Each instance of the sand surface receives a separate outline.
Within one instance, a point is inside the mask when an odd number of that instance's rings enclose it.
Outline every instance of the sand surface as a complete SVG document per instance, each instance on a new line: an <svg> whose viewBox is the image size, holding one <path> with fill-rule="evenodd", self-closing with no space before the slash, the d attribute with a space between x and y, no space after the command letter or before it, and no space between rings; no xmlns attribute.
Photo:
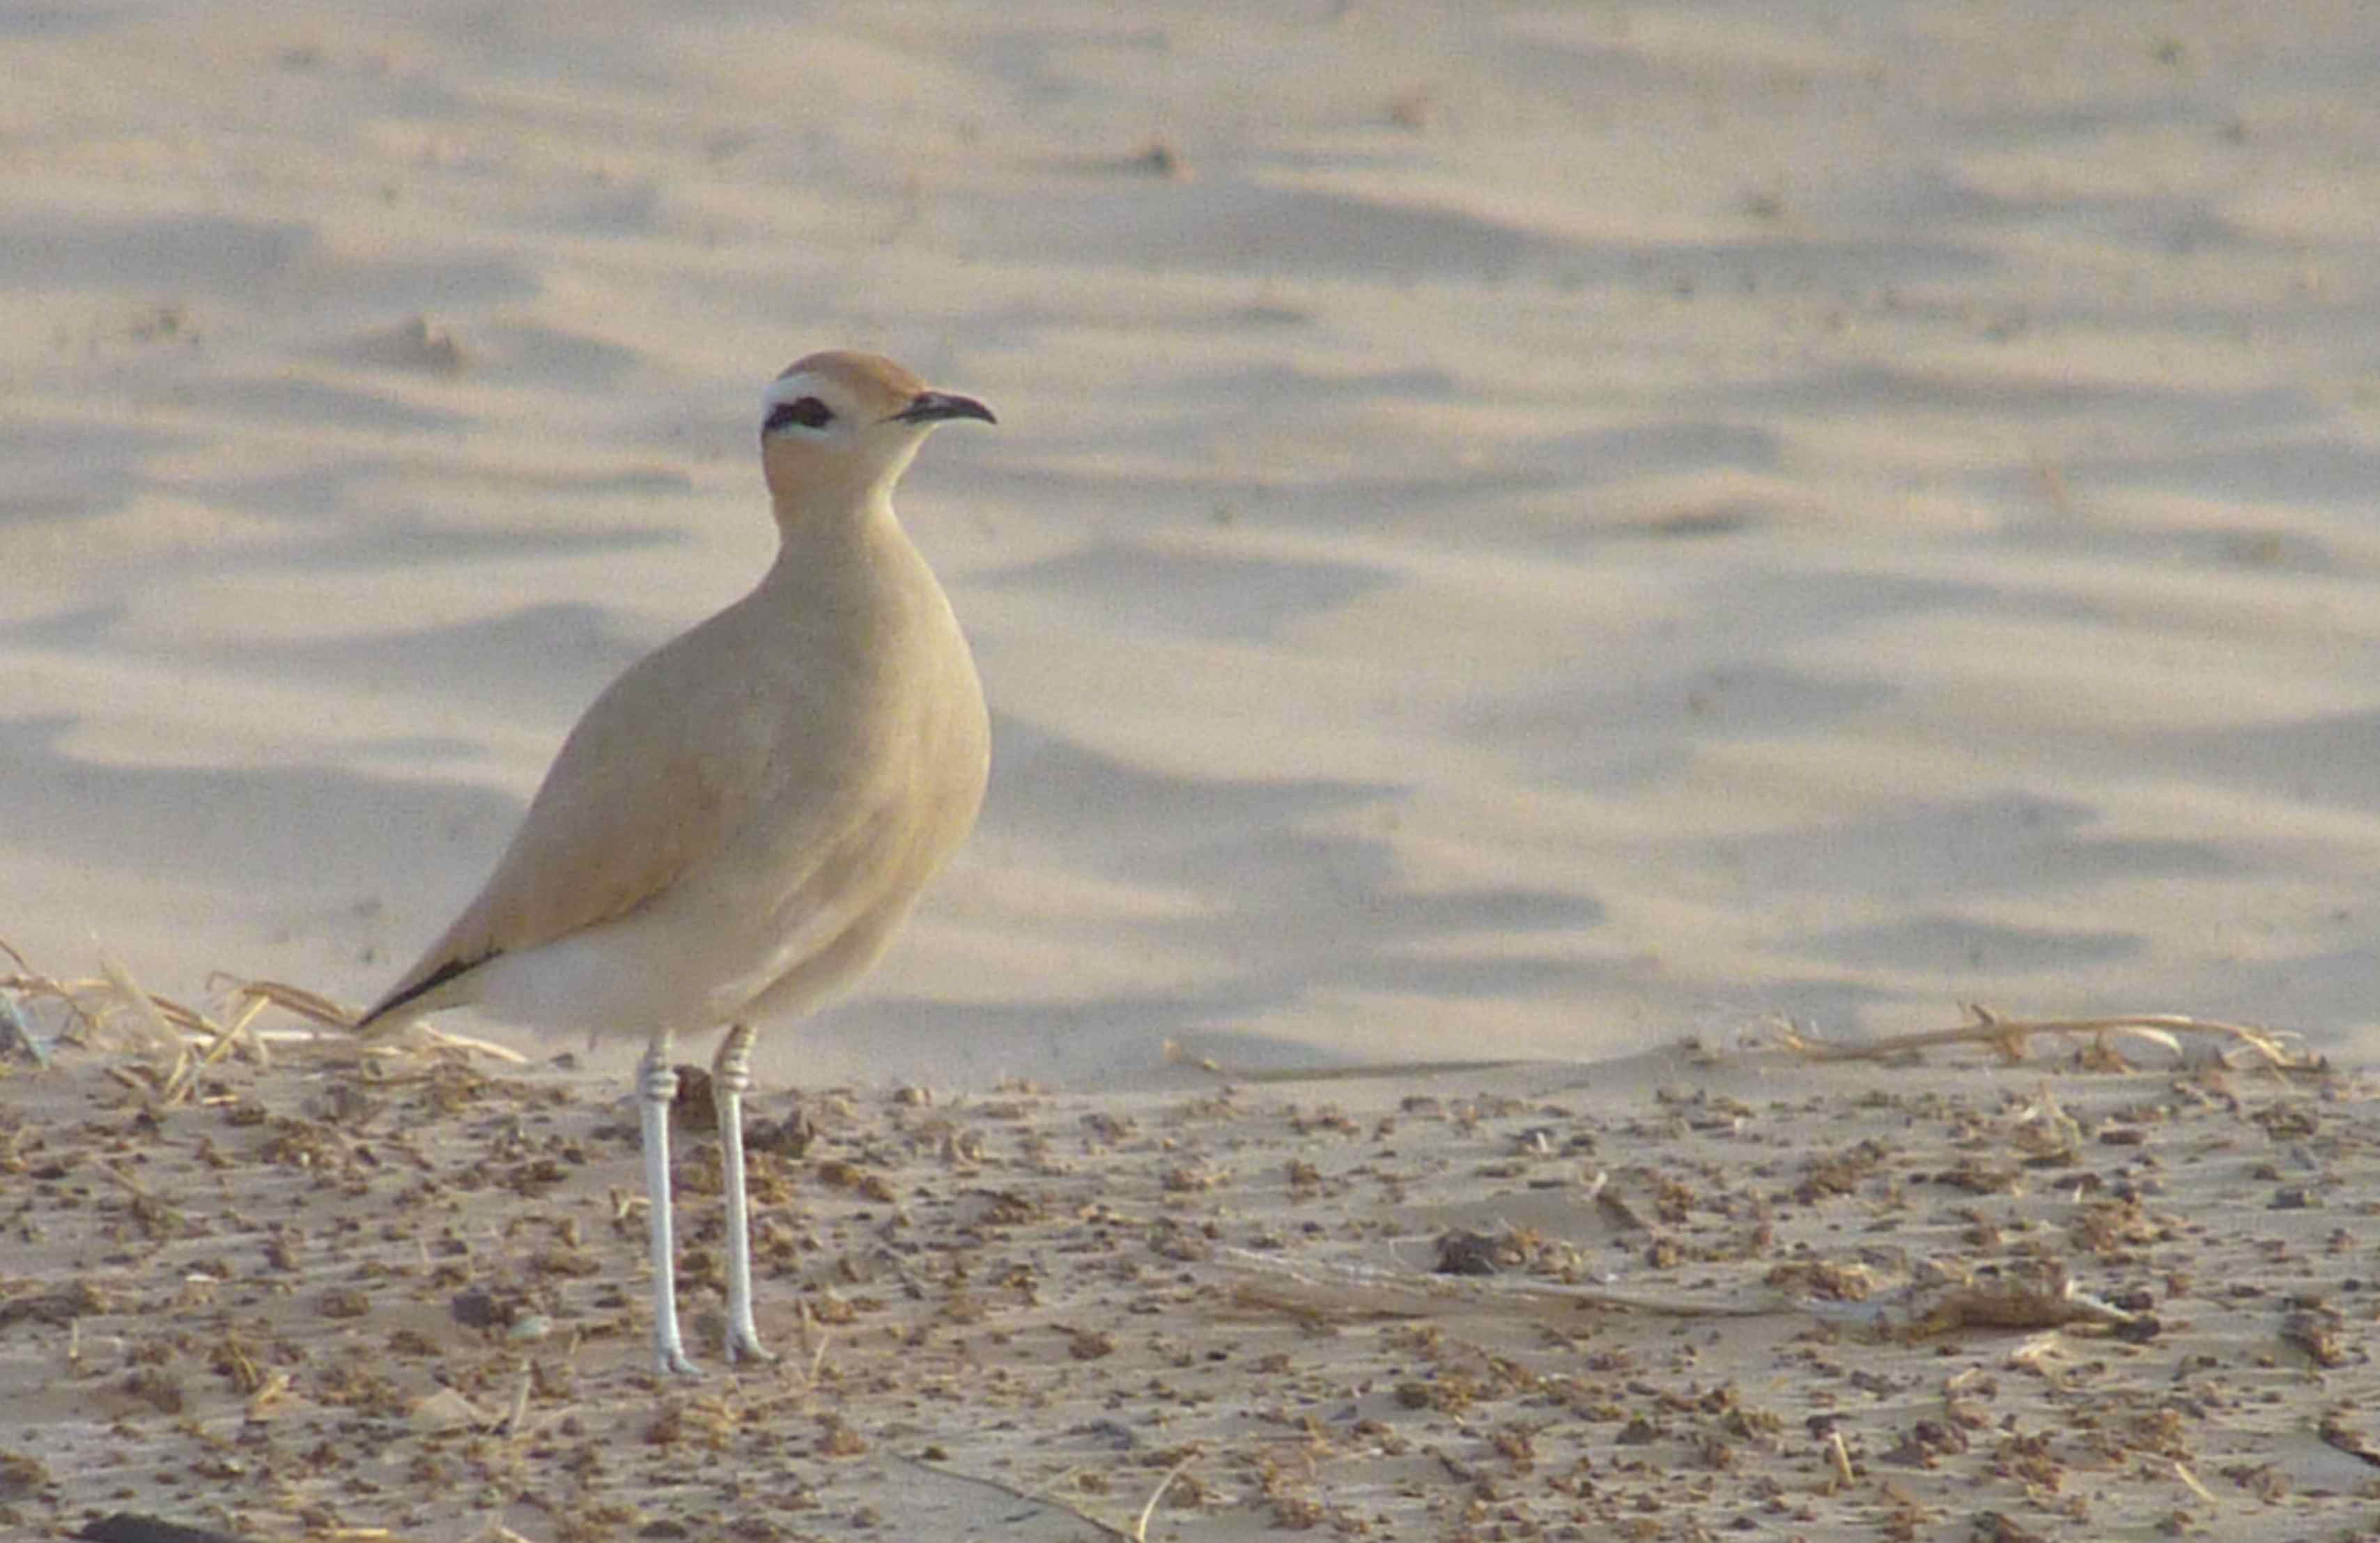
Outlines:
<svg viewBox="0 0 2380 1543"><path fill-rule="evenodd" d="M30 1537L125 1511L222 1527L239 1538L910 1540L1230 1539L1295 1535L1382 1539L2372 1539L2380 1499L2380 1377L2371 1358L2380 1107L2367 1080L2192 1067L2056 1076L1966 1062L1881 1068L1655 1053L1597 1065L1255 1085L1209 1077L1172 1094L814 1087L752 1124L759 1321L776 1365L720 1368L718 1155L690 1109L678 1165L682 1296L704 1379L660 1380L652 1371L635 1126L601 1079L559 1068L495 1076L417 1058L362 1071L352 1052L282 1049L271 1072L231 1063L161 1110L138 1062L70 1051L48 1071L1 1079L0 1526Z"/></svg>
<svg viewBox="0 0 2380 1543"><path fill-rule="evenodd" d="M2175 1011L2278 1025L2346 1066L2380 1050L2380 11L2340 3L1469 5L693 6L610 4L55 4L0 11L0 938L60 977L115 959L152 989L204 1004L214 971L294 981L353 1004L376 995L479 884L569 723L627 661L740 593L770 555L753 443L760 383L812 347L875 347L997 407L1001 429L938 435L901 501L977 644L997 725L984 824L859 997L761 1048L764 1087L849 1086L861 1127L885 1130L887 1088L932 1088L944 1111L1024 1076L1059 1127L1115 1100L1191 1098L1168 1040L1240 1069L1504 1057L1586 1064L1786 1018L1843 1039L1941 1027L1966 999L2028 1014ZM221 1092L290 1115L331 1073L229 1067ZM588 1060L577 1096L615 1117L627 1051ZM589 1228L612 1285L633 1313L635 1250ZM110 1047L50 1075L98 1100ZM59 1353L23 1324L0 1333L11 1367ZM1939 1056L1919 1084L2000 1108ZM1083 1225L1061 1185L1031 1225ZM870 1428L879 1454L929 1441ZM403 1514L346 1494L352 1521Z"/></svg>

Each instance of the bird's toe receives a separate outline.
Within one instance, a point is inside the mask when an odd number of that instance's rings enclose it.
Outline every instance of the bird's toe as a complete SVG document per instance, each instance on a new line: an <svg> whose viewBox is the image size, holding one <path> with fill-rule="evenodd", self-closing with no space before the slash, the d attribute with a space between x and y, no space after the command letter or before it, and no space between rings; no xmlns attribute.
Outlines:
<svg viewBox="0 0 2380 1543"><path fill-rule="evenodd" d="M737 1330L729 1336L726 1348L727 1358L731 1365L747 1363L765 1365L775 1363L779 1358L776 1354L764 1348L754 1332L747 1330Z"/></svg>

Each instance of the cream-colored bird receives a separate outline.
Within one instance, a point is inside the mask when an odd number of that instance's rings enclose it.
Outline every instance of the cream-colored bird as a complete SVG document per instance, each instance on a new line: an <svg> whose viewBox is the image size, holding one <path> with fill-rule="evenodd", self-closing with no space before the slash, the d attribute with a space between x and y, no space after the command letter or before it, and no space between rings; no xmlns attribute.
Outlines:
<svg viewBox="0 0 2380 1543"><path fill-rule="evenodd" d="M654 1282L656 1356L663 1372L691 1373L675 1315L668 1135L673 1036L729 1026L713 1063L729 1239L727 1357L766 1359L753 1317L740 1111L756 1024L816 1008L853 982L879 958L928 881L971 830L987 784L988 716L973 659L942 589L897 521L890 494L930 429L951 419L995 419L979 401L930 389L891 359L839 350L809 355L787 369L765 392L760 451L781 541L775 563L750 594L637 662L597 699L570 735L480 894L358 1025L366 1035L394 1032L426 1014L472 1003L527 1027L645 1039L638 1087Z"/></svg>

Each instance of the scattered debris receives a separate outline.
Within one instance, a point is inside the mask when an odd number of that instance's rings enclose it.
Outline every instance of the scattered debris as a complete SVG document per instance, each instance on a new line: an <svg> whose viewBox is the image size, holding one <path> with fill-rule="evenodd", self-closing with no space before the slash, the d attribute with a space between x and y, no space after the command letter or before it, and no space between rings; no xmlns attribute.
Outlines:
<svg viewBox="0 0 2380 1543"><path fill-rule="evenodd" d="M168 1513L181 1475L205 1476L204 1524L256 1537L532 1537L488 1522L484 1495L568 1496L565 1537L925 1537L994 1505L1015 1536L1180 1540L1282 1528L1348 1537L1436 1536L1484 1505L1503 1536L1622 1535L1646 1516L1722 1537L1772 1513L1788 1531L1924 1537L1978 1517L1985 1537L2064 1536L2087 1487L2092 1525L2136 1530L2251 1497L2312 1535L2365 1501L2303 1477L2307 1449L2357 1472L2380 1465L2359 1413L2380 1403L2380 1375L2360 1338L2374 1289L2354 1216L2380 1175L2380 1109L2356 1076L2240 1075L2214 1062L2160 1075L2080 1058L2064 1075L1987 1078L1906 1068L1847 1080L1825 1065L1716 1054L1638 1068L1366 1069L1276 1093L1269 1076L1148 1094L821 1089L762 1095L749 1148L762 1329L786 1355L684 1386L654 1380L635 1273L646 1230L635 1124L617 1112L622 1071L498 1062L435 1037L358 1046L339 1006L276 983L222 980L205 1014L146 993L127 973L57 982L17 962L6 990L64 1032L46 1067L0 1075L0 1406L42 1412L0 1427L0 1516L60 1537L108 1512ZM678 1150L683 1306L698 1332L722 1333L716 1148L698 1121Z"/></svg>

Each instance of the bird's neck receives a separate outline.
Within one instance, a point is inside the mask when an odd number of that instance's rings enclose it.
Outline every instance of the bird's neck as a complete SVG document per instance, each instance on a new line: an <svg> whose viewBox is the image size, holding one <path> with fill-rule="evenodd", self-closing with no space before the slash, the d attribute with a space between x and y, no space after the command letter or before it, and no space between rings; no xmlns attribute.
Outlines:
<svg viewBox="0 0 2380 1543"><path fill-rule="evenodd" d="M820 556L837 549L859 550L890 526L897 528L891 503L889 480L870 484L830 487L808 486L773 498L773 513L783 550L804 549Z"/></svg>
<svg viewBox="0 0 2380 1543"><path fill-rule="evenodd" d="M838 592L867 593L881 583L889 568L898 571L918 561L892 505L889 487L877 487L857 497L829 503L812 500L791 504L780 500L775 512L781 538L778 554L767 581L771 586L789 586L810 596L809 603L827 603L827 596Z"/></svg>

